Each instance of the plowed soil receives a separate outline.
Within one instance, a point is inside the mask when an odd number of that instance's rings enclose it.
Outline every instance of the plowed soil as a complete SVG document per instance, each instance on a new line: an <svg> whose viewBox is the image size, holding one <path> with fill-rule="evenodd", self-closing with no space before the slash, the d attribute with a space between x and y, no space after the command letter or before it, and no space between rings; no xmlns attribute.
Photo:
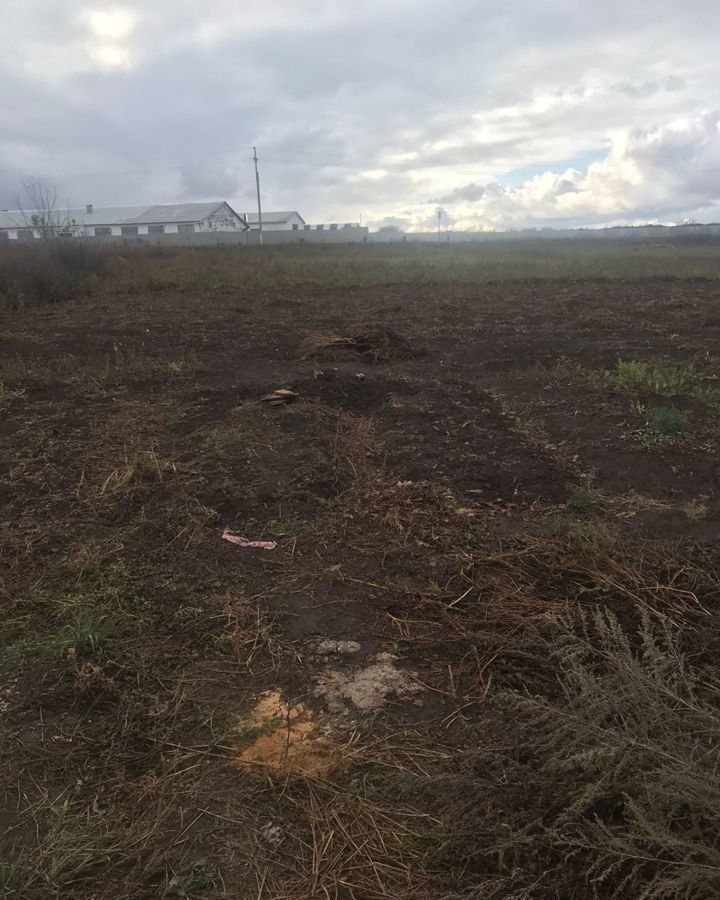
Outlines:
<svg viewBox="0 0 720 900"><path fill-rule="evenodd" d="M499 689L555 692L553 673L537 644L558 616L603 602L632 628L642 601L615 575L604 580L577 549L589 534L614 562L630 559L652 568L653 604L715 606L713 574L720 546L719 412L693 394L626 389L613 378L619 361L657 361L709 375L720 340L720 281L708 279L607 278L394 284L341 288L307 285L114 291L111 285L73 303L8 314L0 330L0 535L2 539L0 720L4 731L0 807L9 897L280 897L333 898L511 896L470 892L505 873L491 835L499 820L521 823L535 813L533 797L509 796L499 769L481 771L473 755L484 739L518 759L513 727L489 702ZM385 327L413 350L389 362L371 353L312 358L302 349L309 335L381 334ZM375 706L329 703L317 686L365 676L377 658L390 659L403 690L382 692ZM581 859L573 870L550 858L525 864L525 897L590 897ZM332 766L299 764L298 726L312 732L312 751L332 749ZM658 434L647 418L655 407L678 409L685 421L680 433ZM275 551L243 549L220 539L224 528L248 538L278 541ZM316 655L321 640L353 640L362 645L357 655ZM453 813L474 795L476 847ZM281 387L297 393L286 405L258 402ZM258 703L273 696L277 714L258 717ZM268 765L256 765L260 748L271 747Z"/></svg>

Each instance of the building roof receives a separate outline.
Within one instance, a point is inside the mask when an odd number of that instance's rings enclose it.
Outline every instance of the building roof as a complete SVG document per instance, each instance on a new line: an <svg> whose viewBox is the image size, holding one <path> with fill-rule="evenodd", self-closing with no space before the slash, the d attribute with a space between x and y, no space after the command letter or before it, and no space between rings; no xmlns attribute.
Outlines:
<svg viewBox="0 0 720 900"><path fill-rule="evenodd" d="M236 215L235 211L224 201L215 202L139 206L105 207L94 207L92 213L88 213L85 207L74 209L56 208L55 213L59 220L64 222L68 219L80 225L90 226L105 225L124 225L182 223L196 223L204 220L221 207L226 205ZM19 228L26 227L26 217L30 219L31 211L13 210L0 211L0 228Z"/></svg>
<svg viewBox="0 0 720 900"><path fill-rule="evenodd" d="M263 211L262 216L263 224L271 225L278 224L283 224L289 221L293 216L297 216L304 225L305 221L297 211L289 211L267 212ZM257 213L244 213L243 216L249 225L257 225L259 222Z"/></svg>

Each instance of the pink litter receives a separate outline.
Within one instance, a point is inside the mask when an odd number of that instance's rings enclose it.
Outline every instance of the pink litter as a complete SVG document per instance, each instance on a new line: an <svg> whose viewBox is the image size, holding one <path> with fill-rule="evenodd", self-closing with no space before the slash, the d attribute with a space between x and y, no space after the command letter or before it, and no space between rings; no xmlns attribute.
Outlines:
<svg viewBox="0 0 720 900"><path fill-rule="evenodd" d="M254 549L273 550L277 548L277 542L273 541L251 541L244 537L232 535L226 527L222 535L222 539L244 548Z"/></svg>

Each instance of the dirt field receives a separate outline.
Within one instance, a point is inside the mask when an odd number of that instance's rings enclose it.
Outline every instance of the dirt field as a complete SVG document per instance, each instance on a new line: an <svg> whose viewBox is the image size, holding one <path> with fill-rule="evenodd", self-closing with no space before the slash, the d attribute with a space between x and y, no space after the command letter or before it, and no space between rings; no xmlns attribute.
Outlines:
<svg viewBox="0 0 720 900"><path fill-rule="evenodd" d="M720 243L552 242L489 246L134 252L108 258L65 303L31 304L8 277L0 331L0 751L0 895L13 898L449 899L712 898L720 897L718 652Z"/></svg>

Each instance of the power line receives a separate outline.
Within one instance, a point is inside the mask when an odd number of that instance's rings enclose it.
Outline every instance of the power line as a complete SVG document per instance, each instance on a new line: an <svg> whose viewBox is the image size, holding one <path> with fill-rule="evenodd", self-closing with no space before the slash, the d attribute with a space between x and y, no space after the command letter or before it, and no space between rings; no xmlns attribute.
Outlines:
<svg viewBox="0 0 720 900"><path fill-rule="evenodd" d="M492 168L478 168L472 164L439 160L408 160L404 162L386 161L376 158L345 157L337 154L297 150L292 153L312 156L313 160L297 158L289 155L263 154L263 162L314 168L321 161L326 161L329 168L368 168L383 169L390 172L417 171L432 169L447 169L481 177L495 178L528 168L535 168L559 172L561 166L551 163L536 163L518 162L510 165L500 164ZM178 157L173 155L143 156L133 161L133 165L121 164L94 169L84 166L83 172L70 177L77 178L89 175L109 175L121 173L137 174L141 171L148 171L152 165L164 164L201 169L231 168L235 151L230 147L226 153L216 154L214 159L208 159L207 155ZM602 174L611 174L618 171L617 167L602 164ZM564 169L573 168L564 164ZM587 170L587 165L582 168Z"/></svg>

